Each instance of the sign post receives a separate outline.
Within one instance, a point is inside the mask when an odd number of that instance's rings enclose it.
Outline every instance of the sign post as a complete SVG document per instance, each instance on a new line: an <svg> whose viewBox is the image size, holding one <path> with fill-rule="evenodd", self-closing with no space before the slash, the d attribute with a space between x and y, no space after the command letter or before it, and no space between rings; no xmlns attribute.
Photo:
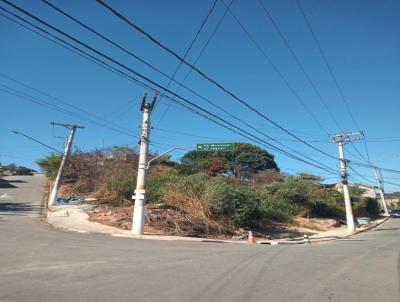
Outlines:
<svg viewBox="0 0 400 302"><path fill-rule="evenodd" d="M202 144L197 144L197 151L206 151L210 152L227 151L234 151L235 149L235 143L204 143Z"/></svg>

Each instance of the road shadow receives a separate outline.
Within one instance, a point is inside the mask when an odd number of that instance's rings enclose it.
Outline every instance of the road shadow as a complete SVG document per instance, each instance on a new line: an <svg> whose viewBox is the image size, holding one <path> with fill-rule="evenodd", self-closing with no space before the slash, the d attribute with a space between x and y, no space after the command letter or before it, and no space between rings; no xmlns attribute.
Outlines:
<svg viewBox="0 0 400 302"><path fill-rule="evenodd" d="M20 180L5 180L9 183L28 183L26 181Z"/></svg>
<svg viewBox="0 0 400 302"><path fill-rule="evenodd" d="M17 186L16 186L10 183L12 182L7 180L1 179L0 180L0 189L15 188L17 188Z"/></svg>
<svg viewBox="0 0 400 302"><path fill-rule="evenodd" d="M36 212L37 213L39 213L41 209L40 205L31 204L22 202L0 202L0 215L9 215L22 216Z"/></svg>
<svg viewBox="0 0 400 302"><path fill-rule="evenodd" d="M366 241L363 239L353 239L341 238L336 239L339 241L352 241L357 242Z"/></svg>
<svg viewBox="0 0 400 302"><path fill-rule="evenodd" d="M394 228L385 228L377 229L374 231L389 231L400 230L400 227L396 227Z"/></svg>

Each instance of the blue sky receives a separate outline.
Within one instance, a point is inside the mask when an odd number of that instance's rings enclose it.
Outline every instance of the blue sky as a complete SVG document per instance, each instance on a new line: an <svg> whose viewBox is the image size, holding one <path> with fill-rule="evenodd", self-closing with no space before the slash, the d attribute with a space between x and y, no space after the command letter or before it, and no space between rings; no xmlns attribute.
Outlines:
<svg viewBox="0 0 400 302"><path fill-rule="evenodd" d="M73 111L72 116L64 114L22 99L0 90L1 113L0 126L0 162L17 164L37 168L35 161L48 153L47 149L9 131L17 130L60 149L68 130L48 125L50 121L83 124L86 128L77 132L75 147L86 150L120 144L134 146L138 140L127 134L138 135L141 116L139 105L144 89L0 16L0 88L5 90L4 85ZM359 130L351 118L321 56L296 2L291 0L263 2L293 50L341 128L334 121L304 75L257 0L235 0L230 10L241 23L318 120L318 125L293 94L245 33L231 14L227 14L196 66L275 121L326 153L337 156L337 146L329 142L329 138L320 125L330 133ZM357 124L365 133L371 161L383 167L400 170L400 139L398 122L400 89L400 40L400 1L320 1L302 0L302 6L344 93ZM108 0L109 4L182 56L186 50L214 1L124 1ZM84 1L51 0L54 4L152 64L171 76L179 63L175 58L158 47L92 0ZM168 106L168 100L161 99L153 114L152 151L162 152L172 146L193 145L197 143L241 141L245 139L176 105ZM193 71L185 85L289 147L335 169L339 166L336 161L298 142L239 104ZM168 79L69 20L40 1L14 0L14 3L163 85L168 85ZM194 61L227 9L219 0L187 58L190 63ZM272 151L281 170L289 173L306 172L322 175L330 182L336 182L338 177ZM96 125L85 114L18 84L3 76L15 79L98 116ZM227 113L219 111L188 91L181 89L179 94L225 118ZM347 158L362 161L353 146L346 145ZM400 175L384 173L385 180L400 184ZM372 170L354 166L359 173L373 180ZM181 82L189 69L182 65L175 79ZM104 123L110 126L123 128L123 134L98 125ZM354 146L366 157L365 145L357 141ZM352 182L364 182L350 170ZM396 185L386 184L386 191L400 190ZM184 153L176 151L173 158L179 158ZM173 84L169 87L175 92L177 85ZM3 7L15 11L2 2Z"/></svg>

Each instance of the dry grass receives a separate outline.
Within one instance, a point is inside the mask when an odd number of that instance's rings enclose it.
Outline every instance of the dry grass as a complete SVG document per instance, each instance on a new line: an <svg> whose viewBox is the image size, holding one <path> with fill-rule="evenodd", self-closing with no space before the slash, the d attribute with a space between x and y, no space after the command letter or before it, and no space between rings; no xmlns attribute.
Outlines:
<svg viewBox="0 0 400 302"><path fill-rule="evenodd" d="M78 152L72 156L63 181L63 191L59 196L73 195L77 195L85 197L94 197L104 202L108 202L116 206L126 205L130 203L132 194L134 190L137 173L138 163L138 156L134 151L129 149L125 150L128 154L121 153L117 148L118 152L114 151L92 152ZM167 165L157 163L152 166L149 174L156 174L164 172L172 168Z"/></svg>
<svg viewBox="0 0 400 302"><path fill-rule="evenodd" d="M158 208L154 206L149 205L147 211L145 227L145 232L155 233L167 235L189 236L196 237L215 237L231 235L233 231L225 228L216 222L203 217L196 217L177 208L169 207ZM132 207L110 207L104 206L99 208L99 211L90 213L90 220L127 230L131 228L133 209Z"/></svg>
<svg viewBox="0 0 400 302"><path fill-rule="evenodd" d="M174 190L173 188L168 192L167 192L163 199L165 204L173 207L178 208L186 212L191 214L196 217L201 217L206 218L210 217L210 211L208 207L207 202L204 198L200 198L194 195L189 192L182 192L178 190Z"/></svg>

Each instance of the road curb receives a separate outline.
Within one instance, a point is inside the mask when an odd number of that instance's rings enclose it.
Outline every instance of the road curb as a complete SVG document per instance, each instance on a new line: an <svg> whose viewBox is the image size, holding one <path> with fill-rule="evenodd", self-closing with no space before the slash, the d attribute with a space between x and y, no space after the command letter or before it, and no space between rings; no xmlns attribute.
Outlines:
<svg viewBox="0 0 400 302"><path fill-rule="evenodd" d="M302 238L290 240L268 240L256 242L259 244L282 245L293 245L304 244L319 243L345 239L355 235L372 229L375 228L390 219L390 216L384 218L380 221L372 225L366 227L362 229L357 230L351 234L347 234L343 236L324 236L316 238L311 237L306 240Z"/></svg>
<svg viewBox="0 0 400 302"><path fill-rule="evenodd" d="M110 235L113 237L150 240L179 241L215 243L224 243L247 244L249 243L246 241L227 240L191 237L173 236L152 234L136 235L133 234L128 231L119 229L115 227L105 225L95 222L89 221L89 215L78 205L66 205L62 206L57 206L47 209L46 220L48 224L57 229L86 234L101 234ZM279 245L293 245L319 243L343 239L366 231L375 228L386 221L391 217L386 217L375 224L356 231L354 233L343 236L324 236L316 238L309 237L305 238L273 240L259 240L256 244ZM76 224L71 225L75 218ZM83 226L80 229L79 225ZM67 219L71 221L66 221Z"/></svg>
<svg viewBox="0 0 400 302"><path fill-rule="evenodd" d="M179 241L214 243L226 243L247 244L247 241L240 241L190 237L172 236L152 234L136 235L133 234L128 231L119 229L115 227L105 225L95 222L91 222L87 213L77 205L65 205L61 206L54 206L46 212L46 222L55 229L86 234L97 234L110 235L113 237L150 240ZM76 221L76 225L73 224L74 220ZM98 229L95 228L97 224Z"/></svg>
<svg viewBox="0 0 400 302"><path fill-rule="evenodd" d="M373 225L369 226L366 227L366 228L355 231L355 233L351 235L353 235L358 234L369 230L374 228L380 225L385 222L391 218L392 217L388 216L384 218L380 221Z"/></svg>

